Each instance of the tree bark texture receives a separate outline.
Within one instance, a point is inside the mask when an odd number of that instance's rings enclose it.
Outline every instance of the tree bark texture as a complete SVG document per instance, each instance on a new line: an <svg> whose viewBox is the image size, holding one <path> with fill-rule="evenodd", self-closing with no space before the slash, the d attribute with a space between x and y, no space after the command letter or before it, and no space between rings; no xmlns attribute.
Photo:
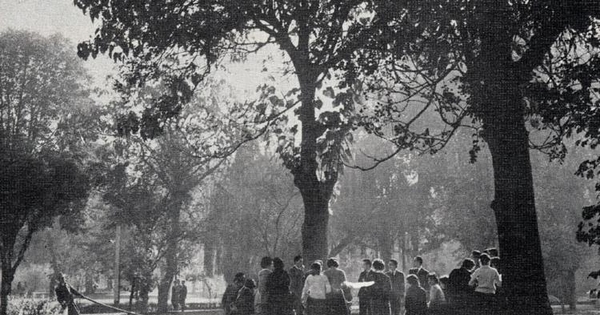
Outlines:
<svg viewBox="0 0 600 315"><path fill-rule="evenodd" d="M496 220L505 298L501 303L507 314L553 314L548 298L535 204L535 198L529 147L529 136L525 126L523 99L520 88L528 79L531 69L525 69L513 59L513 36L507 25L511 20L508 2L487 0L483 1L481 9L485 18L480 27L481 51L473 65L474 83L483 82L475 92L476 112L483 122L482 136L487 142L492 159L494 182L494 198L492 205Z"/></svg>

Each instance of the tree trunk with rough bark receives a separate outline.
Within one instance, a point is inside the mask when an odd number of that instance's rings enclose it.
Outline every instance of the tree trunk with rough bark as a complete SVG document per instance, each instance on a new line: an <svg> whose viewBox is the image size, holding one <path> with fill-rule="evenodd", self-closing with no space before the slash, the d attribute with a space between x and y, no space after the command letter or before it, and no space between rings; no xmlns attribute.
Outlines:
<svg viewBox="0 0 600 315"><path fill-rule="evenodd" d="M525 126L523 98L521 91L521 85L527 82L531 70L513 60L513 36L506 26L511 19L507 2L486 0L481 8L485 21L480 30L481 50L472 69L476 85L483 83L475 93L476 112L483 122L482 136L487 142L492 158L495 196L492 205L496 220L503 278L503 286L506 297L503 307L507 314L551 315L552 311L548 300L542 253L538 227L529 145L529 136Z"/></svg>
<svg viewBox="0 0 600 315"><path fill-rule="evenodd" d="M328 240L329 204L337 178L337 173L330 173L324 174L325 178L319 178L318 174L319 168L317 160L317 140L326 129L317 121L314 102L317 84L318 71L310 65L308 58L308 49L301 53L295 54L297 59L293 59L300 85L301 95L301 106L299 112L299 119L302 124L302 138L300 148L300 161L292 171L294 182L300 191L304 206L304 220L302 228L302 245L304 258L309 264L318 259L323 260L327 258L328 250Z"/></svg>

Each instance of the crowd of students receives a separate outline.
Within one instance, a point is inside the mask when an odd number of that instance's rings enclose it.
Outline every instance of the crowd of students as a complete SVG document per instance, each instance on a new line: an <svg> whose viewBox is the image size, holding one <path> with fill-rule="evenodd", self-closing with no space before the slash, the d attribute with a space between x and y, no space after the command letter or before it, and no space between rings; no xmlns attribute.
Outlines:
<svg viewBox="0 0 600 315"><path fill-rule="evenodd" d="M501 277L498 271L499 257L496 249L488 249L483 253L474 250L472 258L465 258L459 268L453 270L450 275L441 277L423 268L423 259L419 255L413 259L413 266L406 277L402 271L398 270L398 261L391 259L386 266L382 259L363 259L363 269L359 276L357 283L348 282L344 272L335 258L328 259L325 264L319 260L311 263L309 270L305 272L302 256L296 256L292 267L287 271L281 258L264 257L261 261L261 269L258 274L258 283L241 273L236 274L233 283L227 287L222 299L222 304L226 315L349 315L352 298L351 287L360 288L358 292L359 315L392 315L459 314L475 312L482 314L493 314L497 308L497 291L501 286Z"/></svg>

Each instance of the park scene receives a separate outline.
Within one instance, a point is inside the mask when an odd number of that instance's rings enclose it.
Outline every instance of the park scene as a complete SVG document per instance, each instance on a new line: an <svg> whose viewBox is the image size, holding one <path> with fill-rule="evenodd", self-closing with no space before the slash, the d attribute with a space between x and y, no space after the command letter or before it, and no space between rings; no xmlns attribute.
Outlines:
<svg viewBox="0 0 600 315"><path fill-rule="evenodd" d="M0 0L0 315L100 314L347 315L495 314L500 315L600 314L600 179L600 0Z"/></svg>

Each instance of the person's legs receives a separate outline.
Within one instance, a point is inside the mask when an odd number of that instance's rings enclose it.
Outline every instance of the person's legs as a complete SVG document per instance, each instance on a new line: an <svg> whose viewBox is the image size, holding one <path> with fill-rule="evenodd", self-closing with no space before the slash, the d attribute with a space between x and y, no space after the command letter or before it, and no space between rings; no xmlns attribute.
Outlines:
<svg viewBox="0 0 600 315"><path fill-rule="evenodd" d="M370 304L368 300L364 299L360 299L359 302L359 315L370 315Z"/></svg>
<svg viewBox="0 0 600 315"><path fill-rule="evenodd" d="M400 297L398 296L392 296L390 299L391 315L399 315L400 313Z"/></svg>

